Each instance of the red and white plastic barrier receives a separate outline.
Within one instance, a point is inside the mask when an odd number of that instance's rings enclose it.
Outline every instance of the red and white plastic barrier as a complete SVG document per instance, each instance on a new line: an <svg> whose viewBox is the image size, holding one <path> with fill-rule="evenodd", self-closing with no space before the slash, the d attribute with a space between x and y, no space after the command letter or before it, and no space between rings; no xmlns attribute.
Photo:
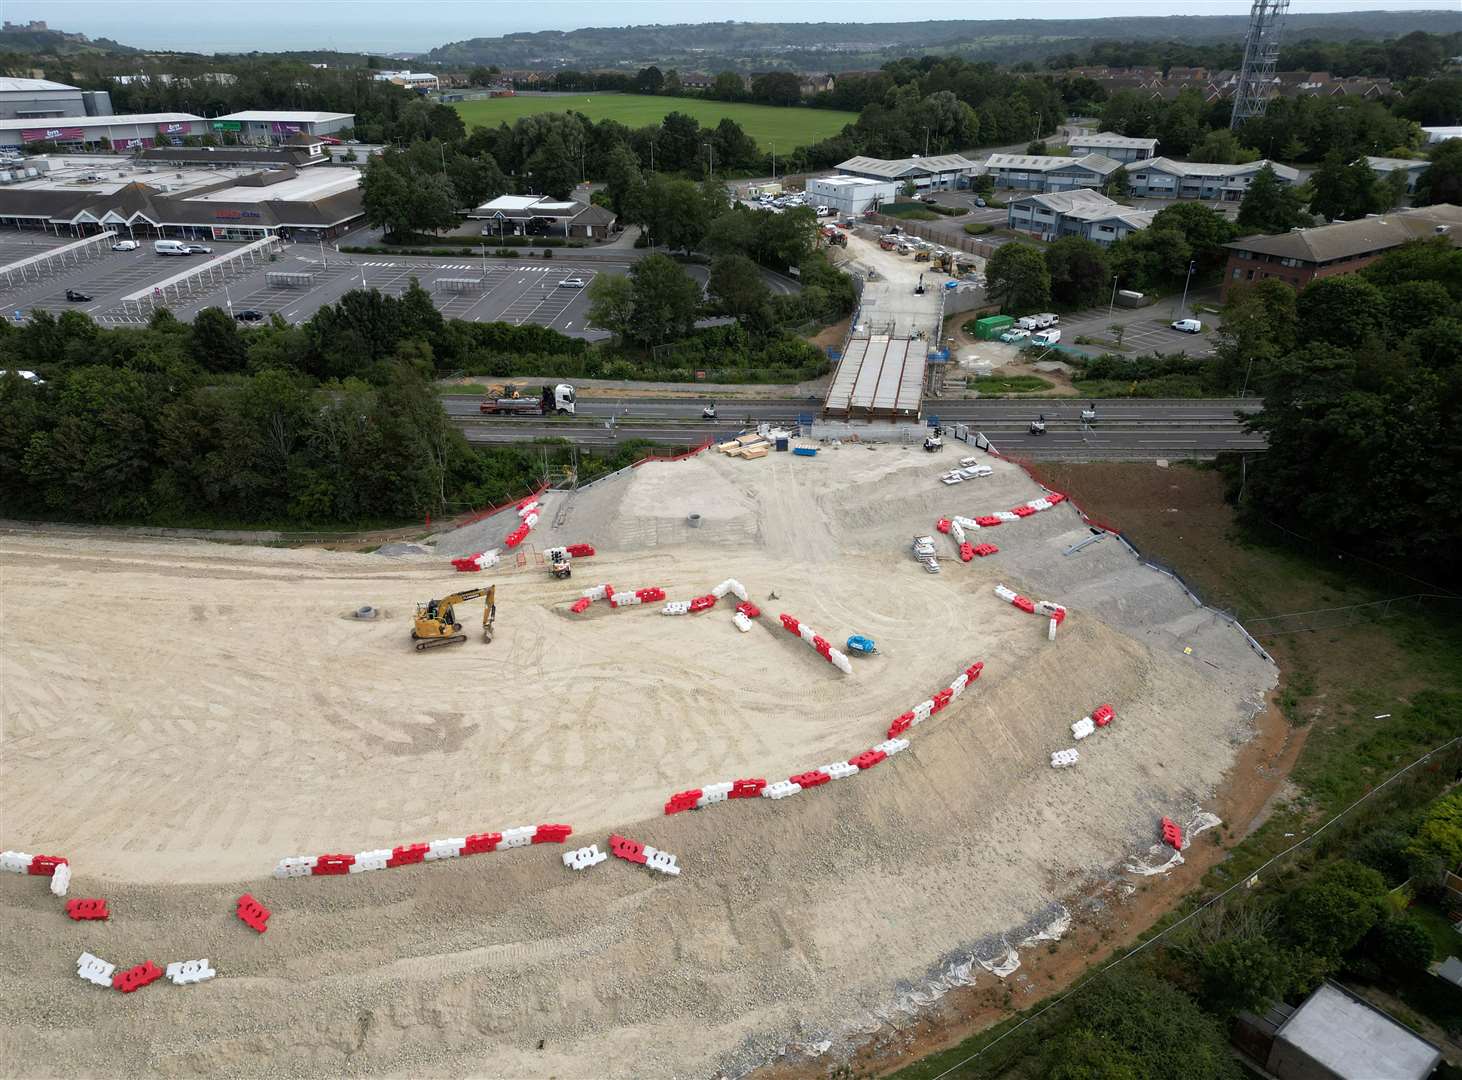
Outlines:
<svg viewBox="0 0 1462 1080"><path fill-rule="evenodd" d="M1073 767L1078 763L1079 755L1077 749L1072 748L1051 752L1051 768L1062 768Z"/></svg>
<svg viewBox="0 0 1462 1080"><path fill-rule="evenodd" d="M615 857L673 876L678 876L682 869L676 864L677 856L614 833L609 839L611 852Z"/></svg>
<svg viewBox="0 0 1462 1080"><path fill-rule="evenodd" d="M734 579L727 579L711 589L712 594L719 599L724 597L729 593L734 594L740 602L748 601L748 592L742 584Z"/></svg>
<svg viewBox="0 0 1462 1080"><path fill-rule="evenodd" d="M107 907L107 901L103 898L74 898L66 902L66 915L74 921L109 920L111 914Z"/></svg>
<svg viewBox="0 0 1462 1080"><path fill-rule="evenodd" d="M825 639L793 616L783 613L779 617L784 628L790 633L798 635L825 659L845 674L852 674L851 663L845 654L835 648Z"/></svg>
<svg viewBox="0 0 1462 1080"><path fill-rule="evenodd" d="M977 661L968 666L952 680L950 686L936 693L933 697L917 704L913 708L897 717L891 723L887 731L888 738L892 739L927 719L944 708L953 700L963 693L969 684L977 680L983 669L983 661Z"/></svg>
<svg viewBox="0 0 1462 1080"><path fill-rule="evenodd" d="M500 561L498 549L493 549L489 551L481 552L461 558L455 558L451 560L453 566L460 572L476 572L497 566Z"/></svg>
<svg viewBox="0 0 1462 1080"><path fill-rule="evenodd" d="M115 966L87 952L83 952L77 959L77 973L79 977L98 986L116 989L123 993L131 993L165 976L176 985L187 985L213 978L217 974L207 959L173 962L168 964L165 971L150 960L118 973Z"/></svg>
<svg viewBox="0 0 1462 1080"><path fill-rule="evenodd" d="M606 861L609 857L608 853L601 852L596 844L565 852L562 857L565 866L576 871L587 869Z"/></svg>
<svg viewBox="0 0 1462 1080"><path fill-rule="evenodd" d="M98 986L110 988L115 970L115 965L104 961L87 952L83 952L77 959L77 973L79 977Z"/></svg>
<svg viewBox="0 0 1462 1080"><path fill-rule="evenodd" d="M176 985L189 985L215 978L217 973L209 964L208 958L198 960L171 962L165 967L166 977Z"/></svg>
<svg viewBox="0 0 1462 1080"><path fill-rule="evenodd" d="M483 853L541 843L562 843L572 832L571 826L564 824L544 824L506 829L500 832L478 834L350 854L329 854L281 859L273 872L276 878L351 874Z"/></svg>
<svg viewBox="0 0 1462 1080"><path fill-rule="evenodd" d="M50 885L53 894L59 896L65 895L70 883L70 872L68 860L64 857L41 855L34 855L17 851L0 851L0 870L36 876L43 876L52 878Z"/></svg>
<svg viewBox="0 0 1462 1080"><path fill-rule="evenodd" d="M1033 601L1002 585L996 585L994 591L999 598L1024 611L1049 619L1048 640L1055 640L1057 627L1063 623L1068 613L1066 608L1062 605L1047 601Z"/></svg>

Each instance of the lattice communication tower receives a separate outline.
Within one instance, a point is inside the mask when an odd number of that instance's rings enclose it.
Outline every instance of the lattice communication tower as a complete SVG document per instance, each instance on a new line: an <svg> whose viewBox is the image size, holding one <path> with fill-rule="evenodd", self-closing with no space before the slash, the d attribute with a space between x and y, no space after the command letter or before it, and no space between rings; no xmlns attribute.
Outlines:
<svg viewBox="0 0 1462 1080"><path fill-rule="evenodd" d="M1238 130L1247 119L1264 116L1272 91L1272 82L1279 56L1280 44L1289 0L1253 0L1243 59L1231 116L1231 129Z"/></svg>

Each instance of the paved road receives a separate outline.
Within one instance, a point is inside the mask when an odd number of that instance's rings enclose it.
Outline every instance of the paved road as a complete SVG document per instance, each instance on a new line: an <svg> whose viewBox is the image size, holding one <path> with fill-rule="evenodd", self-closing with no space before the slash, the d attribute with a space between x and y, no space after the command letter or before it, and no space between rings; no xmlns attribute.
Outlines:
<svg viewBox="0 0 1462 1080"><path fill-rule="evenodd" d="M1263 438L1242 431L1235 411L1254 412L1261 406L1257 399L1195 400L1108 399L1095 401L1098 420L1084 428L1079 415L1086 402L1073 399L1029 401L1000 400L926 401L925 413L946 424L963 423L986 434L1002 452L1035 457L1117 457L1140 458L1211 456L1220 450L1263 449ZM476 396L443 397L444 407L474 443L510 443L545 437L565 437L585 446L612 446L634 437L690 445L710 436L726 437L756 421L790 422L817 409L817 404L791 399L721 403L716 422L701 419L702 401L641 398L581 398L574 418L482 417ZM1047 434L1030 436L1029 423L1040 412L1047 419Z"/></svg>

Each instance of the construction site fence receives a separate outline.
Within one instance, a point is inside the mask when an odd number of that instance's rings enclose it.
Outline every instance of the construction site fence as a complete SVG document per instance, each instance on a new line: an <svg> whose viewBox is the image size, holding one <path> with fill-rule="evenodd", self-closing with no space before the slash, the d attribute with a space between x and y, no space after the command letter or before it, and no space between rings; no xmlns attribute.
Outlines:
<svg viewBox="0 0 1462 1080"><path fill-rule="evenodd" d="M994 245L976 238L967 236L958 236L932 228L927 224L875 213L866 219L886 228L898 227L902 232L931 242L950 249L966 252L986 260L993 256L999 245Z"/></svg>

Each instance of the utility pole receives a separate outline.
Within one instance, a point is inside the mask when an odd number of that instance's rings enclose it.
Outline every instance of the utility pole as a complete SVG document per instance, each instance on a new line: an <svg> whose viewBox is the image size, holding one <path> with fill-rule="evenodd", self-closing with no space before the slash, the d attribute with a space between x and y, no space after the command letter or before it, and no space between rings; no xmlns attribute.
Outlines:
<svg viewBox="0 0 1462 1080"><path fill-rule="evenodd" d="M776 156L775 139L771 139L772 153L772 180L775 181L776 177Z"/></svg>
<svg viewBox="0 0 1462 1080"><path fill-rule="evenodd" d="M1186 298L1188 293L1189 283L1196 268L1196 261L1190 261L1184 287L1182 298L1177 316L1182 318L1182 311L1186 309Z"/></svg>
<svg viewBox="0 0 1462 1080"><path fill-rule="evenodd" d="M1115 294L1117 290L1118 275L1114 275L1110 301L1109 302L1109 318L1112 318L1114 313L1114 308Z"/></svg>
<svg viewBox="0 0 1462 1080"><path fill-rule="evenodd" d="M710 142L701 144L708 150L710 167L709 170L709 177L714 178L714 145Z"/></svg>

